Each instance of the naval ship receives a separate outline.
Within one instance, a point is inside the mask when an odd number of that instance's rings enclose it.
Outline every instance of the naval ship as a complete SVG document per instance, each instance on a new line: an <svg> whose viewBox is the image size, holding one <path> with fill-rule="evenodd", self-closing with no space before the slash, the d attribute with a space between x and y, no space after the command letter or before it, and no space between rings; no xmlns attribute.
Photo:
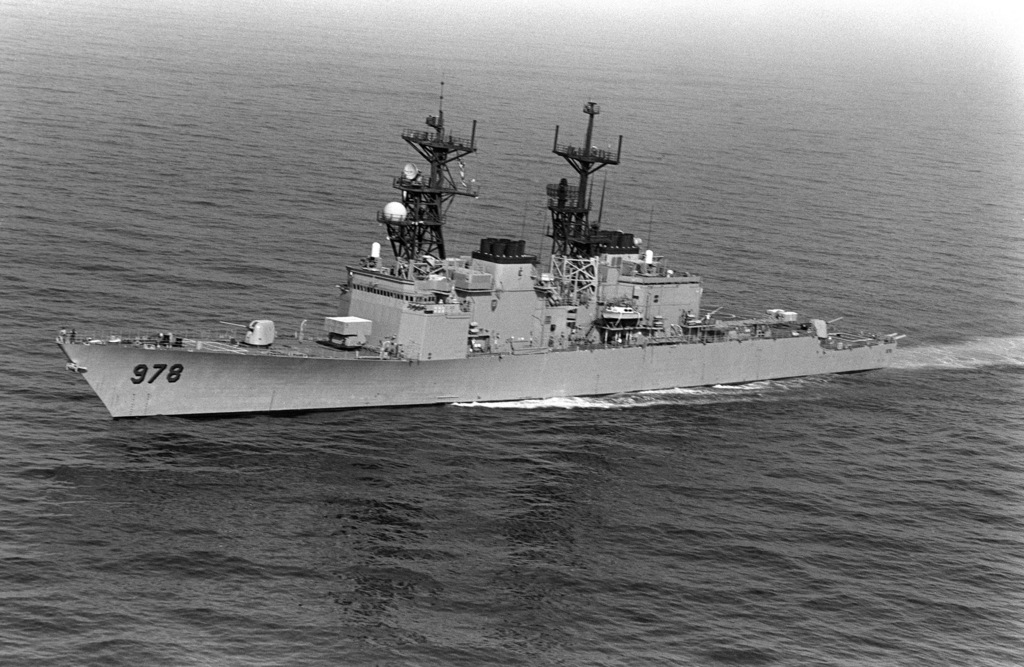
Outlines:
<svg viewBox="0 0 1024 667"><path fill-rule="evenodd" d="M601 209L593 216L593 174L620 162L622 147L596 148L593 133L600 106L590 101L582 109L588 118L583 144L560 143L556 125L552 152L566 161L576 175L546 186L551 259L544 267L521 239L485 237L468 255L449 257L442 233L452 204L458 197L478 197L477 183L464 181L464 158L476 152L476 120L468 137L455 135L444 125L443 98L438 114L426 117L426 129L402 131L401 136L423 161L424 170L410 162L393 180L396 197L376 214L395 258L385 262L378 242L356 266L347 266L336 313L323 313L323 320L297 322L287 334L272 320L258 319L211 334L161 332L144 334L60 332L57 342L67 359L66 368L83 376L114 418L171 415L329 410L361 407L491 402L601 395L865 371L889 365L900 334L874 335L833 330L834 321L805 318L786 308L770 308L751 317L701 309L702 277L673 267L632 233L601 228Z"/></svg>

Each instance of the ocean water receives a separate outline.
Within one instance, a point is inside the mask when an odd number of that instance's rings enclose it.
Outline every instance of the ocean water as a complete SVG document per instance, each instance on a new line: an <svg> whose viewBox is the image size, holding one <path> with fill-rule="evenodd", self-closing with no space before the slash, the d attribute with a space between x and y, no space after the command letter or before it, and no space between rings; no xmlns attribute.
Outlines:
<svg viewBox="0 0 1024 667"><path fill-rule="evenodd" d="M964 15L774 14L739 8L657 14L569 4L558 8L309 2L151 3L0 0L0 587L0 663L16 665L1017 665L1024 662L1024 62L997 26ZM550 149L555 124L566 139L582 141L585 101L600 102L595 144L623 142L624 163L607 171L604 226L634 232L706 281L705 303L741 314L776 306L824 316L864 330L907 334L894 368L865 374L584 399L269 416L114 421L50 342L62 326L88 330L204 328L221 321L270 316L284 328L334 312L336 283L382 234L374 213L394 196L390 179L415 156L398 135L437 111L442 78L447 125L461 135L478 119L479 152L465 161L483 196L454 204L446 234L451 252L467 252L484 235L518 236L547 258L543 187L568 171Z"/></svg>

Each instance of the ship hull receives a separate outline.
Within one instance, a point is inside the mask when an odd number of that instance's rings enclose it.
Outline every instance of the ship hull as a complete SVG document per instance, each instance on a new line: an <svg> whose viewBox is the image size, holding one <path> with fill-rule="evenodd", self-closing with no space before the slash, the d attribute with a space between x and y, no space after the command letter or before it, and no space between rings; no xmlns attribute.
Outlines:
<svg viewBox="0 0 1024 667"><path fill-rule="evenodd" d="M187 415L326 410L364 407L505 401L608 394L683 387L746 383L763 380L870 370L887 366L897 343L888 341L842 349L826 349L810 336L711 343L586 348L526 354L474 355L465 359L425 361L327 358L213 353L173 348L147 349L139 346L58 343L70 362L69 367L79 370L114 418L165 415Z"/></svg>

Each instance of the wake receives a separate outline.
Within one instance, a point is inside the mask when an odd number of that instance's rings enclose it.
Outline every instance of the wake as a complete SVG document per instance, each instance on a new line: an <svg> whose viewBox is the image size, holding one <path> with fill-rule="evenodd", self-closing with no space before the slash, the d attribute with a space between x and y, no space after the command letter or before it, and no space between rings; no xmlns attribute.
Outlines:
<svg viewBox="0 0 1024 667"><path fill-rule="evenodd" d="M898 349L892 367L899 369L936 368L961 369L972 369L988 366L1024 366L1024 337L997 338L993 337L982 337L956 344L902 348Z"/></svg>
<svg viewBox="0 0 1024 667"><path fill-rule="evenodd" d="M825 381L826 375L817 377L755 382L739 385L717 385L708 387L676 388L653 390L593 397L559 397L511 401L458 403L452 404L457 407L528 410L537 409L562 409L566 410L581 409L611 410L684 404L698 405L743 402L759 400L815 382Z"/></svg>

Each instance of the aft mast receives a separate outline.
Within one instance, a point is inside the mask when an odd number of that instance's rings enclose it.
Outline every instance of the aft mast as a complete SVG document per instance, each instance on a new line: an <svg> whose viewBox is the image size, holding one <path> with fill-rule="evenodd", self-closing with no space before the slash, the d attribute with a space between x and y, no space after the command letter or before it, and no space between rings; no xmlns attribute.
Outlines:
<svg viewBox="0 0 1024 667"><path fill-rule="evenodd" d="M600 221L590 222L589 217L590 207L588 183L590 175L607 165L616 165L620 161L622 138L620 134L617 151L598 149L593 143L594 117L601 112L599 105L589 101L582 110L589 116L585 142L582 148L567 144L558 144L559 127L556 126L553 152L566 160L579 176L578 185L570 185L567 179L547 186L548 207L551 214L552 225L551 230L552 246L551 271L555 280L561 287L563 302L573 304L588 303L597 291L597 260L603 240L599 232Z"/></svg>
<svg viewBox="0 0 1024 667"><path fill-rule="evenodd" d="M443 81L438 115L427 117L425 123L434 131L404 130L401 136L429 163L429 173L423 174L414 164L407 164L400 175L393 182L394 187L402 192L401 206L391 203L378 214L378 221L385 225L396 260L395 274L406 279L422 277L436 271L440 260L446 258L443 231L447 211L455 195L477 196L478 190L475 183L466 184L461 158L476 151L475 140L476 120L473 121L471 136L467 139L455 136L446 130L443 109ZM450 164L457 161L460 167L459 182L455 180L450 170Z"/></svg>

